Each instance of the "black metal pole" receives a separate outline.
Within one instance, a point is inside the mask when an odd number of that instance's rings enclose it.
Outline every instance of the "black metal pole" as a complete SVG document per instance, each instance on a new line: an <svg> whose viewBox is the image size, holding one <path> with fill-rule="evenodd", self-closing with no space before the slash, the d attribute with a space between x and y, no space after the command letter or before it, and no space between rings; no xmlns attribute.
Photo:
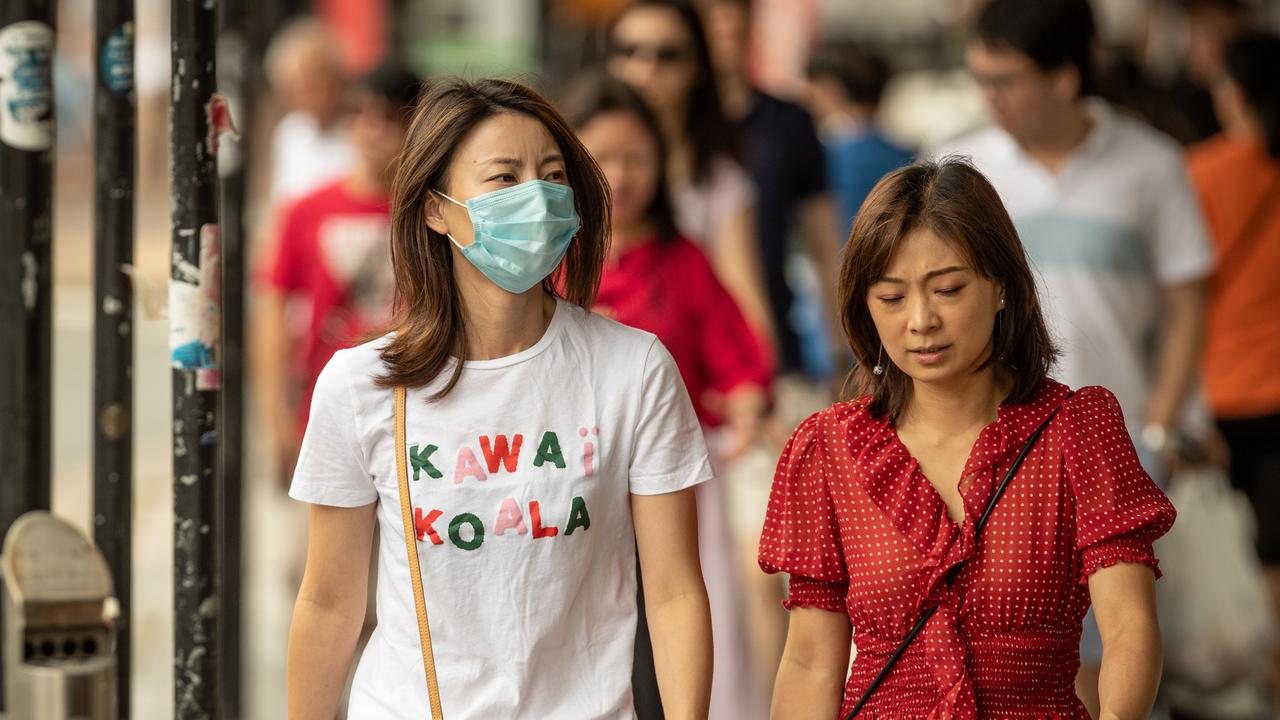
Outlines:
<svg viewBox="0 0 1280 720"><path fill-rule="evenodd" d="M5 431L0 436L0 536L18 515L32 509L50 508L51 452L51 252L53 163L53 104L51 66L53 51L53 0L22 3L5 2L0 8L0 132L0 268L0 345L0 415L4 419Z"/></svg>
<svg viewBox="0 0 1280 720"><path fill-rule="evenodd" d="M95 69L94 126L95 182L94 213L95 260L94 391L94 540L111 569L120 610L117 628L117 717L130 718L131 640L132 434L133 292L124 268L133 263L136 124L136 103L134 91L134 9L132 0L99 0L96 4L94 46Z"/></svg>
<svg viewBox="0 0 1280 720"><path fill-rule="evenodd" d="M218 449L219 372L221 288L215 129L220 110L215 101L216 2L212 0L171 0L172 68L170 130L172 213L172 261L169 299L173 397L175 691L176 720L223 718L219 695L223 674L219 625L223 605L218 595L216 560L220 543Z"/></svg>
<svg viewBox="0 0 1280 720"><path fill-rule="evenodd" d="M219 516L222 526L222 544L218 574L222 613L220 627L225 673L220 694L224 717L241 717L243 666L241 659L241 630L243 506L242 496L244 407L243 402L244 373L245 241L244 214L247 152L249 132L237 139L224 138L218 158L221 186L223 294L222 299L222 397L219 465L224 489ZM238 123L250 128L248 75L251 49L247 39L247 19L243 0L230 0L223 7L218 45L218 85Z"/></svg>
<svg viewBox="0 0 1280 720"><path fill-rule="evenodd" d="M51 258L54 125L54 102L51 71L54 47L55 0L5 0L0 3L0 349L0 413L5 429L0 434L0 538L18 516L31 509L49 509L51 504L52 365ZM0 708L4 708L3 675L0 671Z"/></svg>

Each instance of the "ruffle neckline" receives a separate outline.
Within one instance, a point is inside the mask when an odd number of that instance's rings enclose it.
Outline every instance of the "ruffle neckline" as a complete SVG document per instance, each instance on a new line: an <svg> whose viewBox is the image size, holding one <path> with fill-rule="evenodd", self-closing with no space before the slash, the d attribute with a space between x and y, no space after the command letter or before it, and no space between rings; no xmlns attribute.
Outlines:
<svg viewBox="0 0 1280 720"><path fill-rule="evenodd" d="M999 480L996 470L1005 471L1035 429L1061 405L1070 392L1064 385L1048 379L1029 403L1001 403L995 420L981 431L965 464L960 489L965 511L963 523L958 524L950 518L945 504L887 418L877 419L879 431L864 444L857 461L860 467L893 468L897 471L857 477L871 500L901 536L910 542L924 559L925 592L920 595L909 624L927 608L937 604L938 609L914 642L924 646L939 687L940 699L927 720L978 720L974 683L967 670L967 650L958 630L961 596L944 580L952 568L972 557L976 551L975 524L989 502ZM988 447L996 448L993 452L979 452ZM896 458L907 462L890 462Z"/></svg>

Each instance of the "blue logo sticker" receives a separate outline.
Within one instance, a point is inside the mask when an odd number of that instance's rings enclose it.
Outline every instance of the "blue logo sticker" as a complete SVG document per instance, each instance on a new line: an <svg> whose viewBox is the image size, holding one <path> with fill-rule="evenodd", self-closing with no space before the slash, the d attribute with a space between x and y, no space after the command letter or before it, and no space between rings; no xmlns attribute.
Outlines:
<svg viewBox="0 0 1280 720"><path fill-rule="evenodd" d="M118 94L126 94L132 91L134 86L134 35L132 22L127 22L118 27L103 43L100 53L100 62L103 81L107 88Z"/></svg>

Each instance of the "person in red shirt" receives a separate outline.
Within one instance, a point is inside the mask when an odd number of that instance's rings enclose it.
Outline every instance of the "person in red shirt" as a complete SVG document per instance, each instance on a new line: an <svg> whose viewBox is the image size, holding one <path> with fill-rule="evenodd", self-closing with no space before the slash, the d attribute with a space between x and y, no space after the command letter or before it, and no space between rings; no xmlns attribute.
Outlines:
<svg viewBox="0 0 1280 720"><path fill-rule="evenodd" d="M752 467L750 458L766 454L759 445L773 369L771 358L701 250L675 230L668 191L662 133L640 95L622 82L599 73L581 79L567 96L564 113L605 174L611 191L612 239L594 311L656 335L672 354L712 450L718 476L698 489L700 554L711 603L717 668L712 684L711 717L754 717L764 708L764 698L752 696L762 686L751 679L750 655L743 646L750 626L741 615L742 597L750 594L736 565L727 486ZM632 683L638 717L650 717L656 691L645 654L648 642L642 629L637 639L637 661Z"/></svg>
<svg viewBox="0 0 1280 720"><path fill-rule="evenodd" d="M773 719L842 717L911 718L974 720L981 718L1087 720L1090 716L1075 689L1083 617L1093 604L1103 647L1099 718L1148 718L1160 676L1161 648L1154 596L1157 563L1152 544L1172 526L1176 511L1142 468L1114 394L1097 385L1073 392L1048 376L1056 355L1036 294L1036 281L1012 222L993 186L966 161L949 160L901 168L877 183L856 218L842 265L839 293L846 338L858 363L849 379L854 399L817 412L796 429L778 464L759 550L761 569L790 575L788 637L773 696ZM850 669L850 640L858 651Z"/></svg>
<svg viewBox="0 0 1280 720"><path fill-rule="evenodd" d="M348 130L356 158L351 174L301 197L281 214L275 245L267 249L257 275L256 379L260 408L267 426L276 434L276 459L282 478L288 479L307 420L312 386L332 354L389 320L392 284L389 250L389 188L420 82L412 72L397 64L385 64L365 76L355 85L354 112Z"/></svg>

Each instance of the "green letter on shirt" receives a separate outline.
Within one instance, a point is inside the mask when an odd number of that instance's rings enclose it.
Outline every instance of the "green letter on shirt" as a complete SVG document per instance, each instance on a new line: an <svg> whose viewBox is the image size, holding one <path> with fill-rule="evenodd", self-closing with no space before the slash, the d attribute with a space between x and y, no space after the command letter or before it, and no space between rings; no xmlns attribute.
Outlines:
<svg viewBox="0 0 1280 720"><path fill-rule="evenodd" d="M470 551L478 548L483 544L485 532L483 524L477 516L471 513L461 513L453 518L448 529L448 534L454 545L460 549ZM460 535L460 527L464 524L470 524L473 530L473 537L465 542Z"/></svg>
<svg viewBox="0 0 1280 720"><path fill-rule="evenodd" d="M566 526L565 532L565 536L571 535L579 526L585 530L590 528L590 519L584 499L579 496L575 496L572 501L570 517Z"/></svg>
<svg viewBox="0 0 1280 720"><path fill-rule="evenodd" d="M534 462L534 467L540 467L544 464L549 461L556 465L560 469L564 469L566 466L556 434L552 431L546 431L540 442Z"/></svg>
<svg viewBox="0 0 1280 720"><path fill-rule="evenodd" d="M425 469L429 477L433 479L441 479L444 475L430 462L429 457L439 448L434 445L428 445L420 452L418 444L410 445L409 452L409 458L413 471L413 480L418 482L421 469Z"/></svg>

